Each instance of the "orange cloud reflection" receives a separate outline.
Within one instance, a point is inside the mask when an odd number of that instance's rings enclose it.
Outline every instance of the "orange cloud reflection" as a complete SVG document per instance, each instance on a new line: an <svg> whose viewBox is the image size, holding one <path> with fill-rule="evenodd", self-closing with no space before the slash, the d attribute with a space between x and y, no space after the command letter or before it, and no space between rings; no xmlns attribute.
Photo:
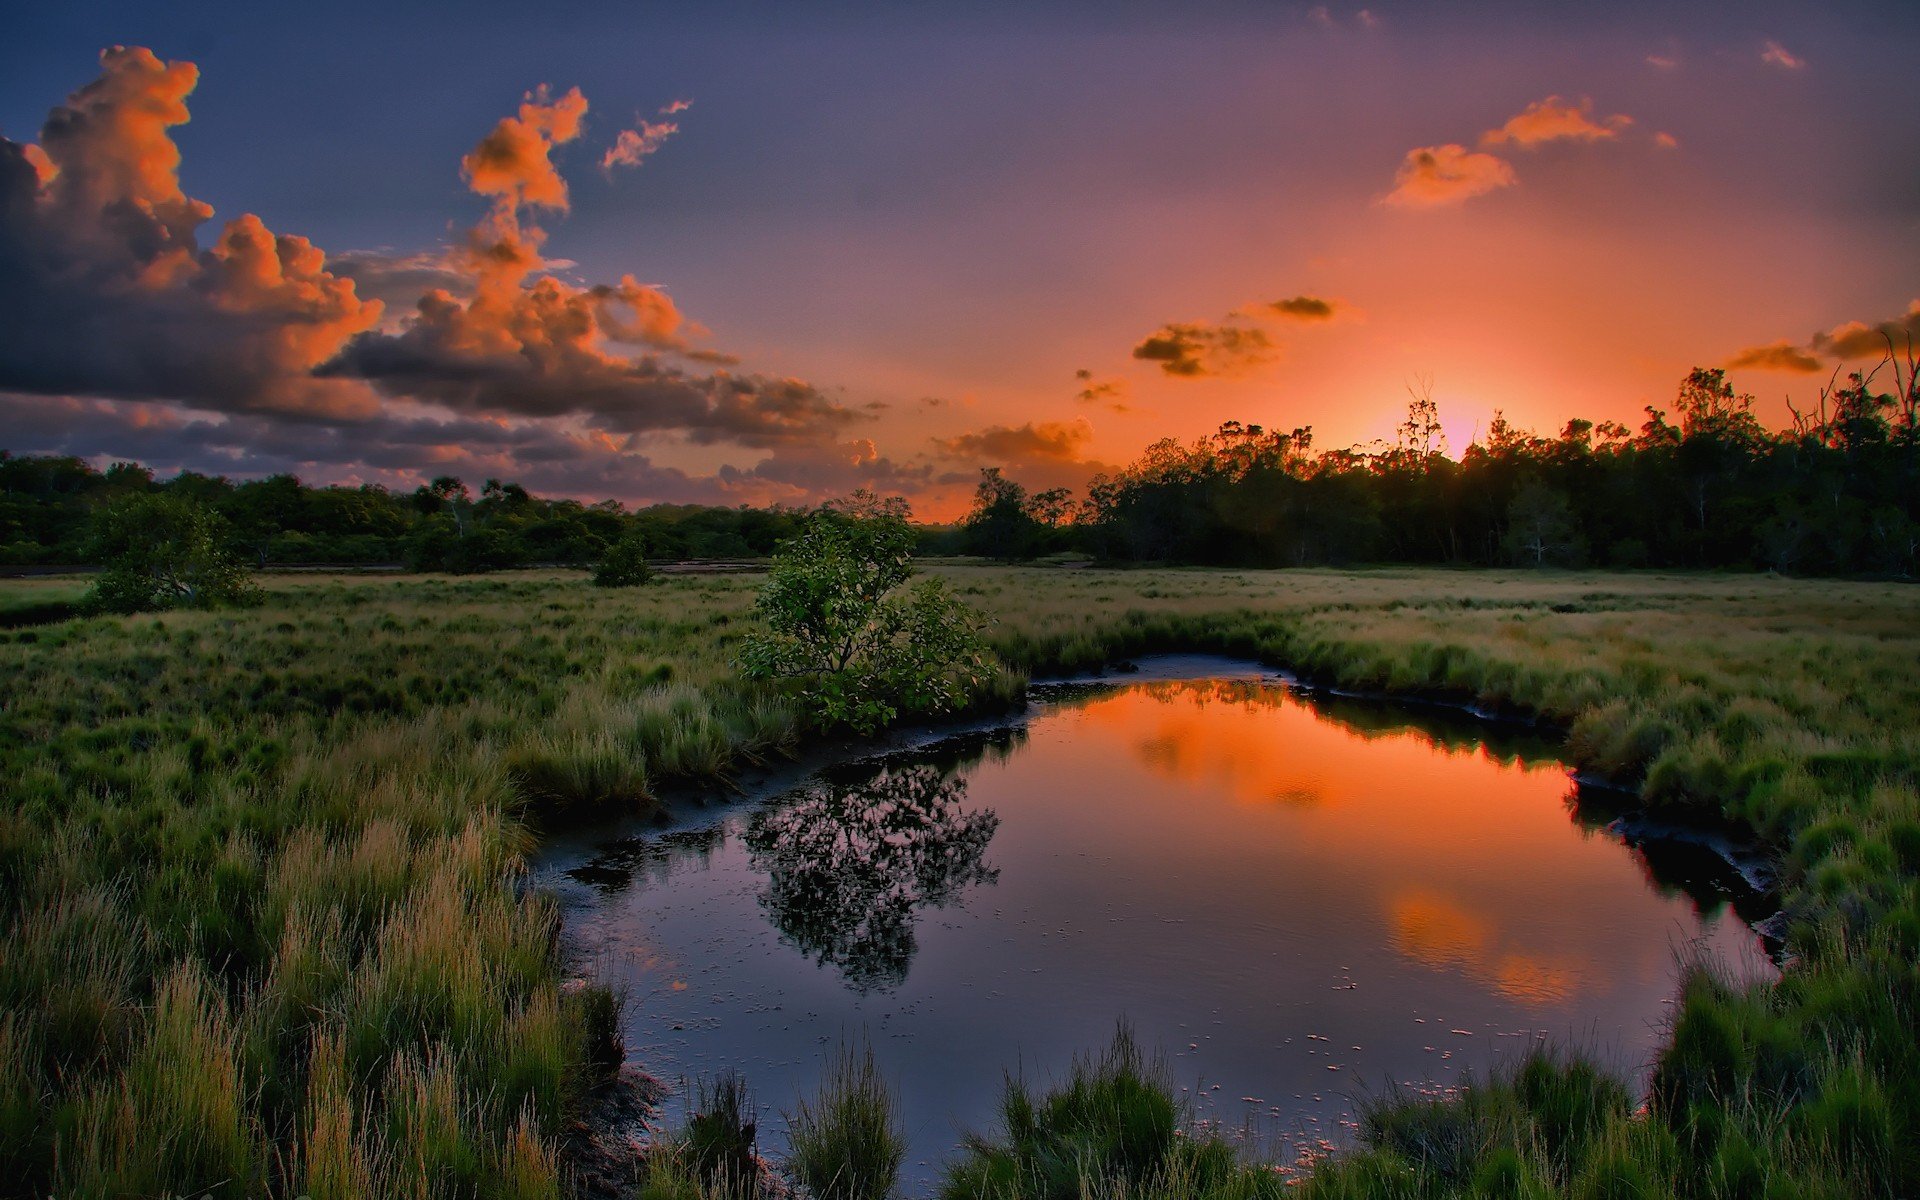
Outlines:
<svg viewBox="0 0 1920 1200"><path fill-rule="evenodd" d="M1409 888L1386 899L1392 948L1402 956L1436 970L1459 970L1519 1003L1540 1006L1564 1003L1576 991L1586 965L1570 956L1536 954L1505 947L1493 919L1468 911L1455 899L1427 888Z"/></svg>

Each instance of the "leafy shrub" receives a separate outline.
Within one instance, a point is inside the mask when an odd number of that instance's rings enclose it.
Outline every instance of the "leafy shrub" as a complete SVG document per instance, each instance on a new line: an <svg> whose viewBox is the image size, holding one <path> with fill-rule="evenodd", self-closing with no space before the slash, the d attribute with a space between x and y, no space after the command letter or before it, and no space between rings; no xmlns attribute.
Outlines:
<svg viewBox="0 0 1920 1200"><path fill-rule="evenodd" d="M595 570L592 581L598 587L629 587L647 584L656 577L647 560L647 543L644 533L636 528L629 530L608 548Z"/></svg>
<svg viewBox="0 0 1920 1200"><path fill-rule="evenodd" d="M871 733L903 715L951 712L962 706L988 675L987 653L977 631L975 615L934 579L909 587L914 535L906 520L904 502L876 500L868 493L818 510L780 552L755 606L766 627L749 635L741 655L742 670L751 678L789 680L818 724Z"/></svg>
<svg viewBox="0 0 1920 1200"><path fill-rule="evenodd" d="M95 612L131 613L171 608L255 604L262 594L230 547L225 521L214 511L194 501L170 494L136 493L120 498L97 512L91 544L92 557L105 566L82 604Z"/></svg>

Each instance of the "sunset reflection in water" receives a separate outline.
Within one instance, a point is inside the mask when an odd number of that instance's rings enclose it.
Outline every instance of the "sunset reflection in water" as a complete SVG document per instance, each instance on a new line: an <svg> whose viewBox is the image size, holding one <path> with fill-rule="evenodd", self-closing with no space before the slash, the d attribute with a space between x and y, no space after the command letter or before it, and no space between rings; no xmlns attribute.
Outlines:
<svg viewBox="0 0 1920 1200"><path fill-rule="evenodd" d="M1588 810L1549 738L1444 712L1301 694L1268 677L1218 682L1139 681L1045 690L1022 725L972 733L888 758L832 768L794 792L689 819L660 834L614 844L563 881L579 936L629 996L626 1034L636 1062L667 1081L736 1068L774 1105L811 1088L834 1045L865 1036L900 1089L912 1136L908 1181L931 1179L962 1131L990 1122L1007 1069L1042 1077L1062 1070L1074 1052L1103 1044L1122 1015L1159 1049L1199 1113L1305 1140L1341 1136L1355 1096L1391 1083L1444 1087L1546 1037L1581 1047L1636 1078L1656 1045L1683 952L1709 952L1752 974L1773 970L1715 878L1659 872Z"/></svg>

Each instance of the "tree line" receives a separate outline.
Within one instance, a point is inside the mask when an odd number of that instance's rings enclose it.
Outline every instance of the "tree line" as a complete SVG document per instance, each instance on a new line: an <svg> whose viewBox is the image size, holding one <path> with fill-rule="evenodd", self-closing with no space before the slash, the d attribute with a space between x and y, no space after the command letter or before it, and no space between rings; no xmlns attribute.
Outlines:
<svg viewBox="0 0 1920 1200"><path fill-rule="evenodd" d="M1118 474L1096 477L1076 504L1053 492L1032 494L993 468L982 473L973 508L953 540L960 551L1014 561L1057 552L1082 552L1100 559L1265 567L1382 562L1478 565L1756 568L1807 574L1860 573L1912 576L1920 565L1920 391L1913 358L1889 357L1878 368L1831 381L1810 411L1793 410L1789 427L1770 431L1754 416L1752 395L1736 393L1721 370L1696 368L1682 380L1672 411L1649 407L1639 428L1574 418L1553 438L1518 430L1497 414L1487 434L1454 460L1443 453L1437 407L1426 391L1417 391L1394 445L1374 450L1316 450L1310 426L1285 432L1232 422L1192 444L1163 439Z"/></svg>
<svg viewBox="0 0 1920 1200"><path fill-rule="evenodd" d="M116 518L110 515L136 498L165 497L208 515L219 524L223 544L240 561L254 566L333 565L402 565L419 570L473 572L540 564L588 565L601 563L615 546L643 546L648 557L665 560L766 557L798 529L802 514L790 509L660 504L630 512L614 501L592 504L533 496L519 484L486 479L477 497L462 479L445 475L408 493L376 486L310 486L287 474L239 482L189 471L161 481L146 467L120 462L100 472L79 457L16 456L0 449L0 566L62 565L102 561Z"/></svg>
<svg viewBox="0 0 1920 1200"><path fill-rule="evenodd" d="M1913 355L1878 366L1832 382L1782 430L1768 430L1718 369L1695 368L1681 382L1672 411L1649 407L1639 428L1573 418L1552 438L1518 430L1497 414L1487 434L1454 459L1445 454L1436 403L1419 390L1391 447L1317 449L1310 426L1283 432L1234 421L1191 444L1164 438L1120 472L1095 477L1078 500L1064 487L1032 493L997 467L983 470L971 511L958 525L917 527L917 550L1019 561L1070 552L1106 561L1269 567L1366 563L1759 568L1791 573L1913 575L1920 569L1920 389ZM247 566L399 564L417 570L472 572L531 565L596 565L614 558L663 560L765 558L802 529L806 510L659 504L629 512L618 503L539 498L516 483L487 479L476 497L463 480L445 475L407 493L369 486L310 486L287 474L242 482L188 471L164 481L134 463L97 470L81 458L0 453L0 567L103 562L115 504L157 496L209 515L225 551Z"/></svg>

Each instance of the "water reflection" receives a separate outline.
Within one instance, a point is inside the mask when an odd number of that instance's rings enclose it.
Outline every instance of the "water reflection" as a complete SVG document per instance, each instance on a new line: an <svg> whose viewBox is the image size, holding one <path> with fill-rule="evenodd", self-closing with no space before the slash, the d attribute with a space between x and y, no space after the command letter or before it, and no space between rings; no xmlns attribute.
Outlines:
<svg viewBox="0 0 1920 1200"><path fill-rule="evenodd" d="M1587 960L1573 954L1523 951L1505 942L1492 915L1470 911L1457 897L1417 886L1391 894L1387 901L1391 948L1408 959L1435 970L1458 970L1517 1003L1533 1007L1560 1005L1572 997L1589 971Z"/></svg>
<svg viewBox="0 0 1920 1200"><path fill-rule="evenodd" d="M966 778L929 765L886 766L862 783L818 786L780 807L759 810L750 820L743 836L754 866L768 880L758 897L770 920L790 942L815 961L836 968L855 991L889 990L904 981L916 949L915 910L949 903L970 885L995 883L999 873L984 862L985 851L1000 823L992 809L965 810Z"/></svg>
<svg viewBox="0 0 1920 1200"><path fill-rule="evenodd" d="M1648 1061L1674 991L1674 947L1699 938L1712 953L1765 970L1742 918L1758 906L1710 838L1649 826L1614 795L1577 785L1542 730L1482 723L1441 710L1303 694L1270 681L1174 683L1132 680L1115 687L1045 688L1024 726L952 739L912 755L834 767L800 791L720 814L704 833L684 829L612 848L584 873L598 918L584 923L633 992L627 1033L637 1061L664 1077L743 1070L764 1095L791 1096L817 1084L823 1048L865 1032L902 1090L903 1115L915 1133L909 1176L925 1182L952 1143L952 1130L991 1121L1008 1067L1043 1076L1107 1037L1122 1014L1163 1050L1204 1116L1237 1122L1248 1112L1319 1137L1352 1116L1345 1097L1383 1084L1455 1083L1461 1069L1486 1070L1541 1031L1574 1039L1627 1072Z"/></svg>
<svg viewBox="0 0 1920 1200"><path fill-rule="evenodd" d="M725 847L727 829L723 823L710 826L672 830L653 837L623 838L603 848L593 860L567 871L571 877L607 893L618 893L637 883L664 884L676 870L705 869L714 854Z"/></svg>

